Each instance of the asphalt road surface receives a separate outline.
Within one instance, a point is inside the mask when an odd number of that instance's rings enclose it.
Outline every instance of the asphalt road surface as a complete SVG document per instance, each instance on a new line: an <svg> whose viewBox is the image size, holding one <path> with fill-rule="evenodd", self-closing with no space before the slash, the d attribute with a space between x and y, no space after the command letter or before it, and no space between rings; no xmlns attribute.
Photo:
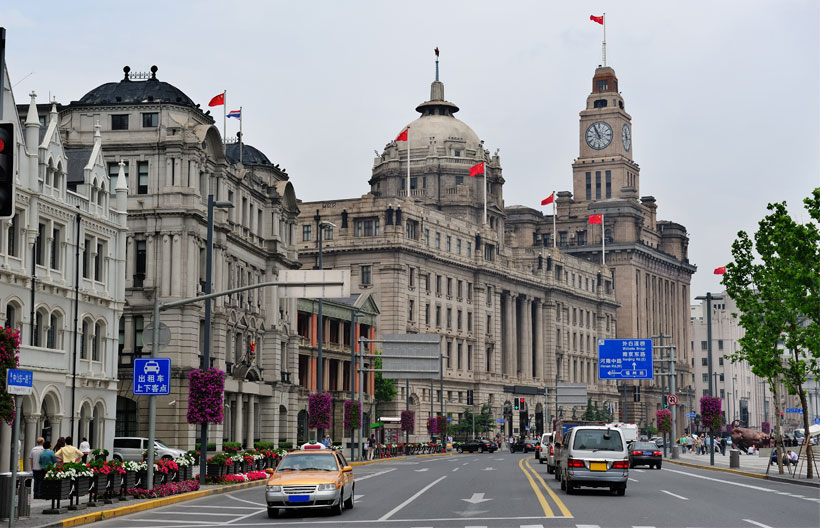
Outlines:
<svg viewBox="0 0 820 528"><path fill-rule="evenodd" d="M668 464L661 470L631 469L626 496L617 497L604 490L582 488L576 495L567 495L531 454L463 454L444 457L411 459L354 467L356 500L354 509L345 511L341 516L331 516L327 511L301 511L281 513L277 519L267 518L263 486L181 503L95 524L100 527L122 527L171 528L220 526L243 527L271 526L356 528L390 526L405 528L485 528L702 527L784 528L820 526L820 489Z"/></svg>

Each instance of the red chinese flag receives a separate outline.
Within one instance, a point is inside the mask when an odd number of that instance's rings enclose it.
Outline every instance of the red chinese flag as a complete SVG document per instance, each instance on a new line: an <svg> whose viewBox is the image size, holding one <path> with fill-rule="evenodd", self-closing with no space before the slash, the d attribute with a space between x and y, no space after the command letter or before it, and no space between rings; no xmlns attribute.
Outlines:
<svg viewBox="0 0 820 528"><path fill-rule="evenodd" d="M588 223L591 224L602 224L602 214L596 214L594 215L590 215L588 218Z"/></svg>
<svg viewBox="0 0 820 528"><path fill-rule="evenodd" d="M542 206L547 205L553 203L554 199L554 191L553 193L543 200L542 199L541 204Z"/></svg>
<svg viewBox="0 0 820 528"><path fill-rule="evenodd" d="M726 266L722 266L714 269L714 274L718 275L722 275L725 274L726 270Z"/></svg>
<svg viewBox="0 0 820 528"><path fill-rule="evenodd" d="M408 141L408 129L406 128L396 137L395 141Z"/></svg>
<svg viewBox="0 0 820 528"><path fill-rule="evenodd" d="M484 174L484 162L482 162L478 164L471 167L470 170L469 175L472 177L476 176L480 174Z"/></svg>
<svg viewBox="0 0 820 528"><path fill-rule="evenodd" d="M210 101L208 105L210 107L222 105L224 105L224 93L222 93L218 95L213 97Z"/></svg>
<svg viewBox="0 0 820 528"><path fill-rule="evenodd" d="M599 17L594 15L590 15L590 20L598 23L602 25L604 24L604 17L602 16Z"/></svg>

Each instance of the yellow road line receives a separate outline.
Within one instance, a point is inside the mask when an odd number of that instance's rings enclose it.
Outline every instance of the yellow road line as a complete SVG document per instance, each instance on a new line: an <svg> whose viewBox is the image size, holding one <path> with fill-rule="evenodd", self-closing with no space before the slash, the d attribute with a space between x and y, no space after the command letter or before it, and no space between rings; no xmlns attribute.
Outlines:
<svg viewBox="0 0 820 528"><path fill-rule="evenodd" d="M537 498L543 509L545 517L554 517L554 514L548 503L543 495L540 490L538 486L529 473L524 467L524 460L523 458L519 460L519 466L522 471L526 476L532 488L535 493Z"/></svg>
<svg viewBox="0 0 820 528"><path fill-rule="evenodd" d="M527 459L526 465L532 470L536 477L541 483L544 488L554 501L563 514L563 515L571 518L573 517L571 513L565 505L559 498L555 493L546 483L542 478L530 465L530 461Z"/></svg>

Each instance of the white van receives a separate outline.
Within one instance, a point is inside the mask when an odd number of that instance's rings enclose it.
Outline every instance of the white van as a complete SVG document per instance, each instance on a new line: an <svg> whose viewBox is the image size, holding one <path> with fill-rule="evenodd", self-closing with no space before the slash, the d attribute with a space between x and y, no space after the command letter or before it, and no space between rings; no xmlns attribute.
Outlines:
<svg viewBox="0 0 820 528"><path fill-rule="evenodd" d="M113 445L114 451L112 455L112 459L123 461L143 461L143 453L148 449L148 438L142 437L115 437ZM155 455L155 459L172 459L187 454L184 450L177 449L169 447L160 441L155 439L154 447Z"/></svg>
<svg viewBox="0 0 820 528"><path fill-rule="evenodd" d="M618 428L621 432L624 440L627 445L634 441L638 440L638 425L629 423L611 423L606 425L609 427Z"/></svg>
<svg viewBox="0 0 820 528"><path fill-rule="evenodd" d="M578 487L607 487L619 496L625 495L627 485L629 464L627 446L619 429L606 426L579 426L571 428L565 436L560 455L559 469L560 473L561 489L571 495Z"/></svg>

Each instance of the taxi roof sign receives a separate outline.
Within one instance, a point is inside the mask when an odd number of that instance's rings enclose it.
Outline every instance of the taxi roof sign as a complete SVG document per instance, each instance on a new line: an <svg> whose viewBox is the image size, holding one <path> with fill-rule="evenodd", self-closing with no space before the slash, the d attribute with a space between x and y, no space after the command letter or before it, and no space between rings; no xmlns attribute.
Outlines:
<svg viewBox="0 0 820 528"><path fill-rule="evenodd" d="M300 450L315 450L326 449L326 446L320 443L313 441L302 445Z"/></svg>

